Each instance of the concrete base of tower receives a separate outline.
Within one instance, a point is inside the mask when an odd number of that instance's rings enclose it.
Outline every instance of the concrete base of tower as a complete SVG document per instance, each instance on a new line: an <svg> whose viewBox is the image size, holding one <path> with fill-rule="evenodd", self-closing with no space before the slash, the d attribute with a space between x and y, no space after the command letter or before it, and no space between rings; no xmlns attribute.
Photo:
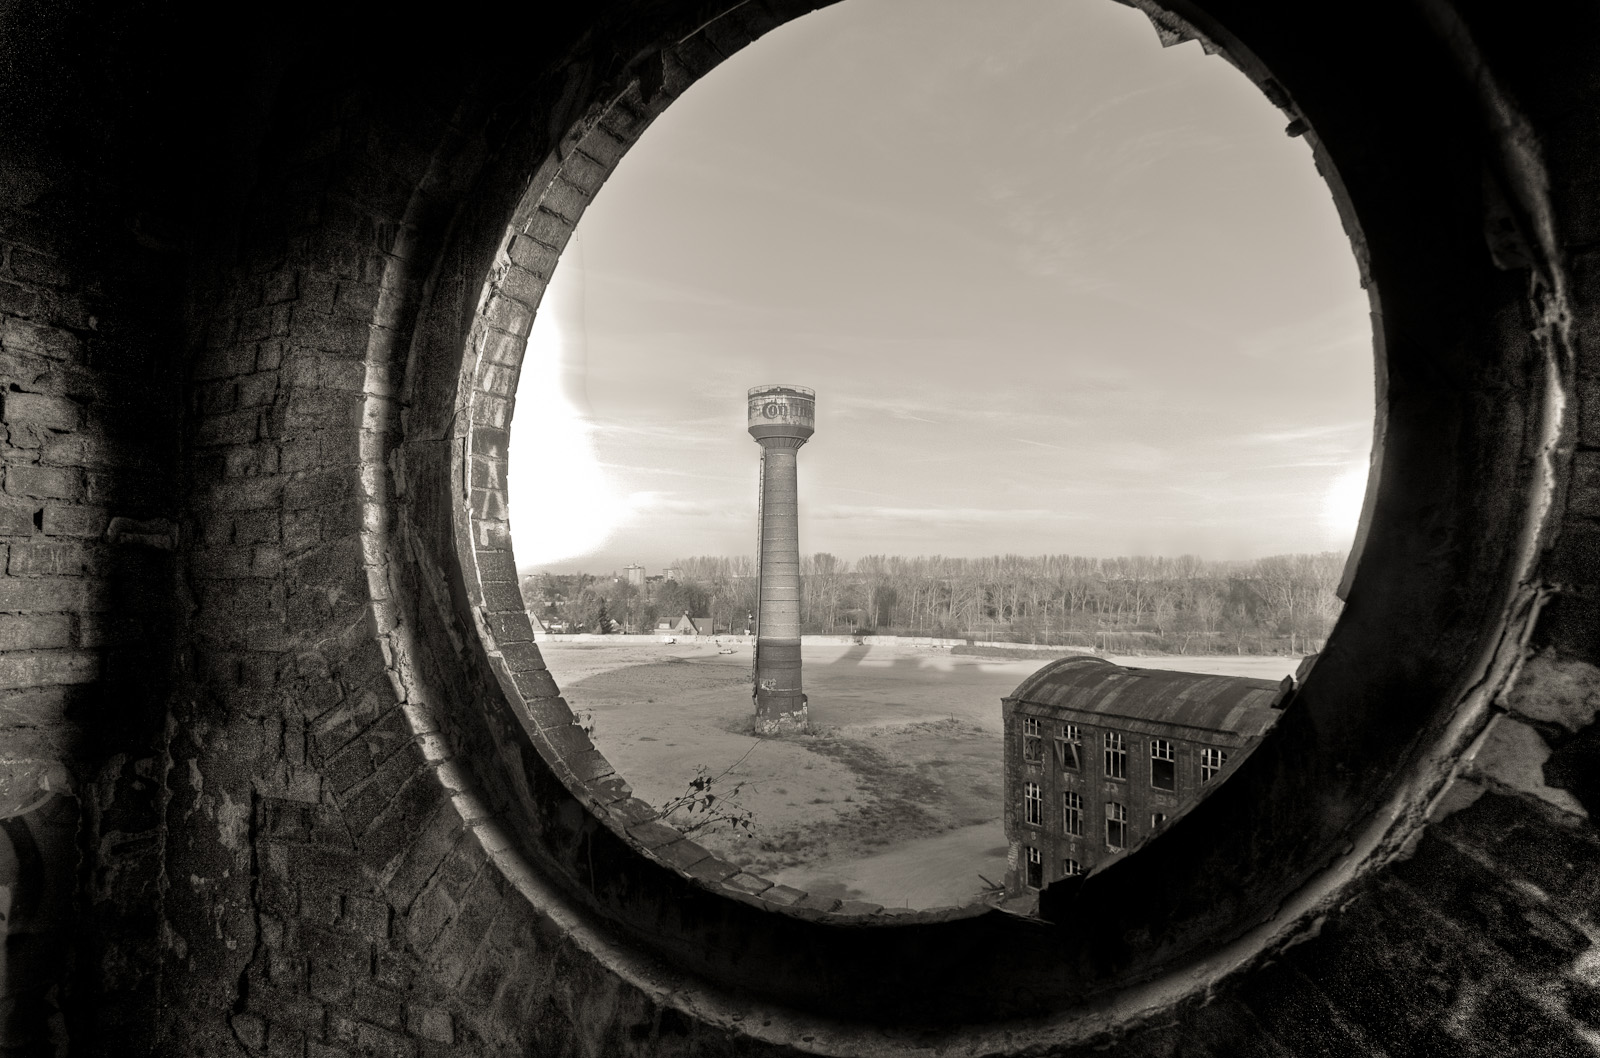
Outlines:
<svg viewBox="0 0 1600 1058"><path fill-rule="evenodd" d="M809 732L807 700L802 690L802 655L799 639L760 639L757 645L754 703L756 716L755 725L757 733L765 735Z"/></svg>
<svg viewBox="0 0 1600 1058"><path fill-rule="evenodd" d="M807 698L803 694L779 701L776 696L764 702L758 698L755 728L757 734L765 736L780 736L806 734L810 732Z"/></svg>

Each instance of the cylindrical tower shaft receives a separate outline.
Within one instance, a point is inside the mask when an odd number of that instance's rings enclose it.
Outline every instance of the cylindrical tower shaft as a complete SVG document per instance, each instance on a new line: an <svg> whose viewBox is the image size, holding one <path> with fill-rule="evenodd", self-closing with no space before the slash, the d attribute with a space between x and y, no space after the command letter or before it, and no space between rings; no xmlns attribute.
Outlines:
<svg viewBox="0 0 1600 1058"><path fill-rule="evenodd" d="M802 690L799 600L800 596L798 534L797 447L778 447L772 439L764 443L761 516L761 553L757 657L757 717L774 719L806 713Z"/></svg>
<svg viewBox="0 0 1600 1058"><path fill-rule="evenodd" d="M763 447L760 513L759 593L754 690L757 730L765 734L805 730L808 724L807 700L802 688L798 522L798 451L814 431L814 392L797 386L762 386L749 392L749 431Z"/></svg>

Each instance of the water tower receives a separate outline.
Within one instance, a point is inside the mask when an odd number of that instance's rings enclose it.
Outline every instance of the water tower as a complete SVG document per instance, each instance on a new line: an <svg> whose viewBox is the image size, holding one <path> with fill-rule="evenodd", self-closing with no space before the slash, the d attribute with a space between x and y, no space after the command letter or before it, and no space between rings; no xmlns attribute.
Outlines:
<svg viewBox="0 0 1600 1058"><path fill-rule="evenodd" d="M807 730L808 720L806 698L802 691L801 672L797 471L798 450L814 433L815 393L810 389L789 384L752 387L748 395L748 431L762 445L758 522L758 598L754 668L756 723L758 733L773 734Z"/></svg>

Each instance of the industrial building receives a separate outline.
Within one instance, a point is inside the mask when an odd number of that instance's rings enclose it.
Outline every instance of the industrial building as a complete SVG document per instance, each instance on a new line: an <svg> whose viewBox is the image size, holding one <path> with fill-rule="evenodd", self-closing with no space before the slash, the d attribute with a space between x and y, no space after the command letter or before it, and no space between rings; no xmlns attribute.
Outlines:
<svg viewBox="0 0 1600 1058"><path fill-rule="evenodd" d="M1078 655L1048 663L1002 700L1005 740L1005 825L1008 844L1007 898L1026 898L1060 878L1086 873L1131 851L1208 794L1251 751L1280 715L1278 707L1290 685L1265 680L1124 667L1092 655Z"/></svg>

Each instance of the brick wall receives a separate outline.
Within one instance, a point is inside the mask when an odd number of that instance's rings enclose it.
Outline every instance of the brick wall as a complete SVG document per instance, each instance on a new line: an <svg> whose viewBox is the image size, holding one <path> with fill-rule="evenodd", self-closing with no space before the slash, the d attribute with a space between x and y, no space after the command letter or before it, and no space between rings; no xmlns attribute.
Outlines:
<svg viewBox="0 0 1600 1058"><path fill-rule="evenodd" d="M7 1046L66 1036L74 1053L329 1055L966 1052L1155 1055L1590 1054L1600 1028L1594 973L1599 656L1594 338L1597 247L1594 11L1550 0L1543 15L1352 3L1273 17L1221 0L1205 9L1257 32L1244 42L1174 2L1239 61L1280 69L1325 144L1364 142L1357 87L1337 77L1359 45L1410 40L1421 86L1448 102L1409 122L1418 94L1394 93L1392 122L1418 143L1490 142L1463 99L1489 100L1537 133L1501 140L1533 153L1492 164L1475 154L1433 160L1464 182L1432 204L1463 259L1482 260L1481 166L1500 175L1496 271L1464 295L1382 271L1393 216L1367 209L1384 310L1405 321L1419 299L1476 321L1459 343L1396 356L1393 400L1441 399L1483 379L1434 388L1416 364L1475 364L1514 349L1453 447L1482 449L1484 475L1507 488L1550 467L1554 515L1531 573L1509 575L1506 636L1464 683L1501 691L1462 727L1466 748L1397 796L1405 844L1323 848L1327 898L1285 894L1279 919L1299 925L1264 947L1245 935L1201 950L1199 967L1122 992L1116 964L1165 941L1121 928L1138 893L1165 898L1134 861L1186 869L1183 825L1081 890L1107 924L1092 946L1068 949L1032 922L934 914L885 925L882 909L842 908L742 876L646 817L567 713L521 615L501 494L520 342L569 229L633 137L700 73L808 5L746 3L727 13L686 3L496 12L503 22L419 34L333 8L264 25L169 8L82 3L0 12L0 38L40 44L0 73L7 136L0 168L0 652L0 816L47 854L44 891L74 890L7 937L11 968L34 937L35 981L6 973L7 999L51 978L64 1012L1 1026ZM1486 569L1503 539L1422 510L1414 551L1373 549L1398 583L1436 555ZM1547 362L1572 412L1542 448L1533 411L1519 450L1504 416ZM1466 672L1465 653L1396 658L1365 639L1363 663ZM1102 988L1088 1017L1051 995L1065 978ZM1285 714L1313 764L1325 714ZM1243 770L1200 808L1228 811L1230 787L1273 778ZM1249 908L1247 887L1201 896ZM1396 345L1435 339L1390 321ZM179 27L201 33L201 47L173 50ZM1404 712L1400 699L1351 707Z"/></svg>
<svg viewBox="0 0 1600 1058"><path fill-rule="evenodd" d="M7 972L0 988L7 1038L34 1041L103 1032L149 1037L157 974L151 939L159 929L161 798L165 712L178 660L174 551L177 541L183 262L170 198L135 177L141 151L128 140L167 100L163 86L146 81L118 104L152 54L141 30L122 33L89 13L43 5L12 5L0 19L7 59L0 85L0 122L6 143L0 170L0 589L0 821L8 846ZM79 48L99 55L95 68L75 67L66 58Z"/></svg>

